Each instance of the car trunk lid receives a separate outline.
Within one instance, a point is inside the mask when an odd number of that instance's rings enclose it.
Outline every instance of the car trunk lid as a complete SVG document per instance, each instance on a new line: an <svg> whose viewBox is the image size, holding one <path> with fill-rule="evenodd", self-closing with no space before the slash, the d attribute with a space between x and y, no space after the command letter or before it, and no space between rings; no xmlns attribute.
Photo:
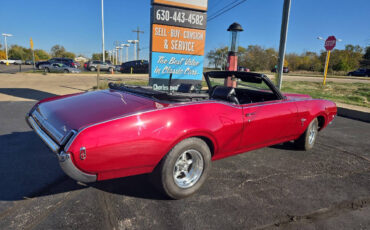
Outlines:
<svg viewBox="0 0 370 230"><path fill-rule="evenodd" d="M164 104L159 103L147 98L114 90L103 90L99 91L89 92L72 96L40 103L36 110L45 122L63 135L65 135L71 130L78 130L90 125L101 122L140 112L156 109L164 106Z"/></svg>

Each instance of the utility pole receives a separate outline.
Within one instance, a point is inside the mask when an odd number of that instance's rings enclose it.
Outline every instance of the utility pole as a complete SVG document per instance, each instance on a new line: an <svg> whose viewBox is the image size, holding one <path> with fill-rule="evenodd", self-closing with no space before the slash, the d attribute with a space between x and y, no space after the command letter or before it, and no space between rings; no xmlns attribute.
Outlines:
<svg viewBox="0 0 370 230"><path fill-rule="evenodd" d="M131 31L137 33L137 60L139 60L139 54L140 48L139 44L140 38L140 33L144 33L144 31L140 31L140 29L138 25L137 30L135 30Z"/></svg>
<svg viewBox="0 0 370 230"><path fill-rule="evenodd" d="M101 0L101 13L102 19L101 17L102 23L102 57L103 55L102 61L105 62L105 54L104 39L104 10L103 6L104 6L103 0Z"/></svg>
<svg viewBox="0 0 370 230"><path fill-rule="evenodd" d="M286 41L288 29L288 25L290 10L291 0L284 0L283 10L281 28L280 41L279 50L278 69L278 87L280 90L282 86L283 68L285 55L286 45Z"/></svg>

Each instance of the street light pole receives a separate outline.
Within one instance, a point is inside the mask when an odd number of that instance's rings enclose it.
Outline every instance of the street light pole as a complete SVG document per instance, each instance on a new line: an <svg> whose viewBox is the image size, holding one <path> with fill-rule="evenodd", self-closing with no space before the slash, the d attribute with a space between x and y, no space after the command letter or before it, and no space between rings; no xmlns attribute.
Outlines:
<svg viewBox="0 0 370 230"><path fill-rule="evenodd" d="M104 39L104 5L103 0L101 0L101 11L102 19L101 17L102 23L102 50L103 62L105 62L105 54Z"/></svg>
<svg viewBox="0 0 370 230"><path fill-rule="evenodd" d="M278 87L280 90L282 86L283 68L285 55L286 45L286 41L288 29L288 25L290 10L291 0L284 0L283 11L281 28L280 41L279 50L278 69Z"/></svg>
<svg viewBox="0 0 370 230"><path fill-rule="evenodd" d="M10 34L2 33L2 36L4 36L4 41L5 49L6 53L5 51L6 55L6 60L7 60L6 64L9 65L8 62L8 54L7 41L7 37L10 37L14 35Z"/></svg>
<svg viewBox="0 0 370 230"><path fill-rule="evenodd" d="M135 60L138 60L138 55L137 57L136 49L137 45L136 44L140 41L136 40L129 40L126 42L133 44L134 44L134 56Z"/></svg>
<svg viewBox="0 0 370 230"><path fill-rule="evenodd" d="M128 59L128 47L131 45L127 44L121 44L121 49L124 49L122 48L126 47L126 56L125 60L127 63ZM121 51L121 59L123 63L122 54L122 50Z"/></svg>

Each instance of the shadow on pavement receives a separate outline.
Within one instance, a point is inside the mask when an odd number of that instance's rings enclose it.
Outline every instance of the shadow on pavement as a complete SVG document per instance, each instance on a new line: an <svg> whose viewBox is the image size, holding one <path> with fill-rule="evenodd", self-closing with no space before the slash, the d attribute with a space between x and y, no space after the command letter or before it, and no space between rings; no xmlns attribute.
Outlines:
<svg viewBox="0 0 370 230"><path fill-rule="evenodd" d="M284 143L271 146L268 147L270 148L277 149L286 150L299 151L301 150L297 148L294 144L294 142L284 142Z"/></svg>
<svg viewBox="0 0 370 230"><path fill-rule="evenodd" d="M0 136L0 146L2 146L0 153L0 201L12 201L21 200L27 197L37 197L50 195L77 190L91 187L114 194L130 196L149 199L167 199L154 188L147 178L147 175L141 175L104 181L92 183L85 186L66 176L60 168L57 158L34 132L29 131L27 132L15 132Z"/></svg>
<svg viewBox="0 0 370 230"><path fill-rule="evenodd" d="M46 92L33 89L25 88L0 88L0 93L12 96L28 99L36 100L38 101L47 98L51 97L58 96L58 95Z"/></svg>

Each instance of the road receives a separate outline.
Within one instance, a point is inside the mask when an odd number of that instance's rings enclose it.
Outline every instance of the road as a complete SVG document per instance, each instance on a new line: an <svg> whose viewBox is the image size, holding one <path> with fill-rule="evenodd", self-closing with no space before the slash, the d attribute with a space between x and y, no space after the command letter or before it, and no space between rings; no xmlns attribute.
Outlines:
<svg viewBox="0 0 370 230"><path fill-rule="evenodd" d="M186 199L175 201L166 199L149 184L145 175L131 177L94 183L88 185L77 183L63 174L58 165L56 157L27 126L24 120L25 113L30 109L37 99L52 96L54 93L35 90L30 94L18 90L19 98L27 98L22 101L0 101L0 176L0 229L186 229L370 229L370 124L340 117L336 117L333 124L319 134L318 142L311 152L296 151L290 143L257 150L214 162L210 177L198 193Z"/></svg>

